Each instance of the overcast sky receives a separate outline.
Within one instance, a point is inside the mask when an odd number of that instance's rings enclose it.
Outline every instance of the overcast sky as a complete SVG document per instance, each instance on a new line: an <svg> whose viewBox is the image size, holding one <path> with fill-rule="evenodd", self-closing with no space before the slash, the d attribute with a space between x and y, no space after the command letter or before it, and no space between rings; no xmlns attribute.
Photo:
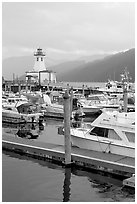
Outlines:
<svg viewBox="0 0 137 204"><path fill-rule="evenodd" d="M3 48L2 50L3 58L14 56L21 56L32 55L35 49L39 46L45 50L48 57L52 59L59 58L71 60L71 58L80 56L104 53L111 53L120 51L135 47L135 10L133 2L113 3L101 3L90 2L86 3L82 2L77 3L71 2L68 3L62 2L29 3L25 2L21 3L17 2L13 3L5 2L2 7L2 38Z"/></svg>

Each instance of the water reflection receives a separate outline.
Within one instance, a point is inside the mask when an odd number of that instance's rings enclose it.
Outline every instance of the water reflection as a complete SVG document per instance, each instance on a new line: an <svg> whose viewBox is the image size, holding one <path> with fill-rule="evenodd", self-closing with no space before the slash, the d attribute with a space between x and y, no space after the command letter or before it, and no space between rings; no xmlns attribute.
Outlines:
<svg viewBox="0 0 137 204"><path fill-rule="evenodd" d="M38 125L38 124L31 123L23 124L10 124L10 125L6 123L3 123L2 126L3 130L5 133L9 133L17 136L22 138L31 139L37 139L39 137L40 133L40 132L44 130L44 125L42 124Z"/></svg>
<svg viewBox="0 0 137 204"><path fill-rule="evenodd" d="M71 192L70 194L71 188L70 190L71 181L70 183L71 177L71 168L65 168L65 175L63 189L63 202L67 202L70 200L70 196Z"/></svg>
<svg viewBox="0 0 137 204"><path fill-rule="evenodd" d="M65 168L56 164L55 164L50 161L40 160L22 155L12 152L10 152L3 150L3 154L4 154L10 157L16 158L20 160L28 160L38 164L41 166L46 167L50 169L54 169L62 171L64 173L63 190L62 194L63 196L63 202L67 202L70 201L71 194L72 188L71 180L72 175L83 177L87 177L88 180L91 186L91 188L97 189L96 192L97 193L107 196L104 198L107 198L114 197L113 201L121 198L116 197L115 192L119 192L120 193L116 196L121 196L122 194L122 197L130 196L130 192L126 192L122 190L122 179L118 178L116 178L112 175L108 175L105 173L96 171L91 169L90 172L86 171L84 171L81 169L77 169L74 167L69 168ZM132 197L134 198L134 195L132 194L133 195Z"/></svg>

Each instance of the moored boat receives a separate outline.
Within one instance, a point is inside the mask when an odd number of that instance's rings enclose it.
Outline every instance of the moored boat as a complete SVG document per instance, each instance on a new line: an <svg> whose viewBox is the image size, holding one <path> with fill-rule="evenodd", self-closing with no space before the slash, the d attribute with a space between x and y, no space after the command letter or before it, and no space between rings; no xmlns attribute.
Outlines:
<svg viewBox="0 0 137 204"><path fill-rule="evenodd" d="M97 113L101 113L101 110L104 108L111 108L115 109L119 108L119 104L114 103L114 101L109 100L108 97L107 97L103 94L91 94L93 95L89 95L87 98L79 100L80 106L81 104L82 109L86 116L87 114L87 116Z"/></svg>
<svg viewBox="0 0 137 204"><path fill-rule="evenodd" d="M85 149L116 154L130 157L135 158L135 114L134 112L128 113L123 112L121 113L117 111L112 111L114 112L104 112L92 123L90 128L81 127L77 128L71 128L71 137L72 145Z"/></svg>
<svg viewBox="0 0 137 204"><path fill-rule="evenodd" d="M43 121L43 113L41 112L39 112L38 108L32 104L27 102L18 102L18 104L8 104L10 103L4 104L2 106L2 122L15 123L26 123L30 122L32 123L37 122L41 122L42 119Z"/></svg>

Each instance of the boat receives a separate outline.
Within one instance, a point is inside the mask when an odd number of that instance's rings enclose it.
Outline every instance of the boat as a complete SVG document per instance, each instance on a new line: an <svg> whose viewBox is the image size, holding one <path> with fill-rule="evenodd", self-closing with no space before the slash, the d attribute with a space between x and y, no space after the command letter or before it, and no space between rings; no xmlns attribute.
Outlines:
<svg viewBox="0 0 137 204"><path fill-rule="evenodd" d="M107 84L106 85L105 90L104 88L96 89L102 94L99 94L91 95L84 99L80 100L79 101L82 106L83 110L83 112L87 115L98 112L105 108L112 109L117 109L121 107L126 110L123 111L135 111L135 106L133 88L133 83L131 83L129 82L129 78L127 70L125 67L123 75L122 73L121 76L121 80L120 82L114 81L109 80ZM132 103L129 103L129 100L130 102L132 97ZM126 107L125 105L126 102Z"/></svg>
<svg viewBox="0 0 137 204"><path fill-rule="evenodd" d="M14 104L15 103L11 104L7 103L2 104L2 122L15 123L26 123L30 122L33 123L37 122L41 123L43 120L43 113L38 110L38 106L34 106L34 104L24 101L19 101L18 103Z"/></svg>
<svg viewBox="0 0 137 204"><path fill-rule="evenodd" d="M11 105L15 105L20 101L24 102L28 102L27 98L23 96L23 95L19 97L20 96L11 95L13 96L4 96L3 94L2 99L2 103L3 105L9 103Z"/></svg>
<svg viewBox="0 0 137 204"><path fill-rule="evenodd" d="M101 113L101 110L104 108L111 108L115 109L119 108L119 104L115 103L115 102L108 99L108 97L103 94L91 94L93 95L89 95L87 98L83 99L85 98L79 100L79 103L82 108L83 111L86 116L89 116L96 113Z"/></svg>
<svg viewBox="0 0 137 204"><path fill-rule="evenodd" d="M122 156L135 158L135 112L131 112L127 113L128 112L110 111L107 112L105 111L92 122L92 123L88 124L88 127L82 126L78 128L72 128L70 129L71 139L72 145L79 147L79 148L91 150L107 153L117 154Z"/></svg>
<svg viewBox="0 0 137 204"><path fill-rule="evenodd" d="M61 102L57 101L53 103L50 98L47 94L43 94L43 98L44 102L45 103L41 104L41 109L43 112L45 117L57 118L62 119L64 118L64 105L62 99ZM84 114L80 107L74 110L72 110L72 116L71 114L72 119L75 115L78 115L80 117L84 115Z"/></svg>
<svg viewBox="0 0 137 204"><path fill-rule="evenodd" d="M122 96L123 94L123 85L122 78L120 82L108 79L109 80L105 83L105 87L103 88L98 88L97 90L103 93L107 93L109 96L113 96L115 93L115 96ZM127 91L129 92L133 92L133 87L134 87L133 83L129 83L128 81L127 87ZM127 75L127 71L125 69L125 71Z"/></svg>
<svg viewBox="0 0 137 204"><path fill-rule="evenodd" d="M43 104L42 103L41 108L43 112L45 117L62 118L60 119L64 118L64 112L63 105L55 104Z"/></svg>
<svg viewBox="0 0 137 204"><path fill-rule="evenodd" d="M51 102L51 98L46 94L43 94L42 99L43 97L43 103L41 105L41 109L45 117L61 118L65 117L64 116L64 111L63 107L64 109L63 105L59 104L57 103L59 102L53 103Z"/></svg>

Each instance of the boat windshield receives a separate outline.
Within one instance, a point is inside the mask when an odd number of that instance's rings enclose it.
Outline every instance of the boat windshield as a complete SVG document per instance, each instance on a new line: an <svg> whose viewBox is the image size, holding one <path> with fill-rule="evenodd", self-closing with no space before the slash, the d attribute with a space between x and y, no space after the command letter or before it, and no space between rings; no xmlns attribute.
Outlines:
<svg viewBox="0 0 137 204"><path fill-rule="evenodd" d="M90 133L90 135L94 135L108 138L108 129L106 128L96 127L92 129Z"/></svg>

